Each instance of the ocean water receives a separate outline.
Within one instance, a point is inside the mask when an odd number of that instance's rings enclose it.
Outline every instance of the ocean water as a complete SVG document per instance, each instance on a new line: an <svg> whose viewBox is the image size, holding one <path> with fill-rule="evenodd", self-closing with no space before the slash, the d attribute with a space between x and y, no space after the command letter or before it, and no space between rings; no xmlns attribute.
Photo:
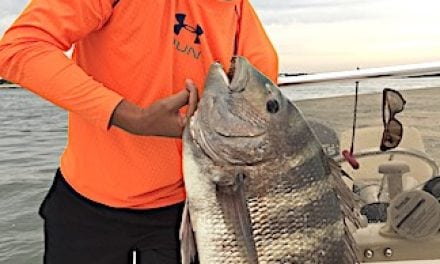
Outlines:
<svg viewBox="0 0 440 264"><path fill-rule="evenodd" d="M43 245L43 238L42 221L38 215L38 209L49 187L58 164L59 157L62 152L66 142L66 123L67 113L23 89L2 89L0 93L0 264L25 264L42 263ZM338 82L327 84L317 84L302 86L287 87L282 91L293 100L298 100L345 95L352 95L354 91L354 82ZM440 87L440 78L421 78L416 79L370 80L361 82L359 89L360 93L380 92L383 88L388 87L399 89L413 89L431 87Z"/></svg>
<svg viewBox="0 0 440 264"><path fill-rule="evenodd" d="M40 204L50 184L58 163L59 157L65 144L67 127L66 123L67 113L25 90L21 89L2 89L0 93L0 263L16 264L25 263L42 263L43 243L42 221L37 213Z"/></svg>

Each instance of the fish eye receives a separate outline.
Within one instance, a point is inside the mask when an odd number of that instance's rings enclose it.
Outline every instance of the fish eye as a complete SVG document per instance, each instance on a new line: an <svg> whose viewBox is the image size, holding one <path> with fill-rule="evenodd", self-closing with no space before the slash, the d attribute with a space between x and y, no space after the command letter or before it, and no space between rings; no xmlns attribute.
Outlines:
<svg viewBox="0 0 440 264"><path fill-rule="evenodd" d="M277 100L272 99L272 100L267 101L266 106L266 108L268 112L273 114L278 112L279 110L279 104Z"/></svg>

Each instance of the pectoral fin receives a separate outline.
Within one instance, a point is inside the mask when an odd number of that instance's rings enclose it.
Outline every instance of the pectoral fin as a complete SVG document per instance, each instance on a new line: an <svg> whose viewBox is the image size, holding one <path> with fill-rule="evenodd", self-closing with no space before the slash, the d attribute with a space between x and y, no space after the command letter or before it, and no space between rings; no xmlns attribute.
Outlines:
<svg viewBox="0 0 440 264"><path fill-rule="evenodd" d="M222 208L226 222L233 228L239 245L240 245L242 254L247 258L249 264L258 264L258 258L252 231L252 226L249 211L247 206L244 181L243 176L239 174L234 185L217 185L217 197L222 207Z"/></svg>
<svg viewBox="0 0 440 264"><path fill-rule="evenodd" d="M182 220L179 236L181 243L181 250L182 264L187 264L194 263L196 256L197 251L196 247L196 243L193 230L191 223L189 209L188 200L187 200L183 211Z"/></svg>

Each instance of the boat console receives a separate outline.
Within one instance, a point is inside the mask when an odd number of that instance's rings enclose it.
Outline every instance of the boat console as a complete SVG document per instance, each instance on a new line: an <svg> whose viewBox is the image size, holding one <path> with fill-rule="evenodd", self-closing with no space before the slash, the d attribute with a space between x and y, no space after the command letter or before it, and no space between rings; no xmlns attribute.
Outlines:
<svg viewBox="0 0 440 264"><path fill-rule="evenodd" d="M366 218L366 227L357 230L353 235L360 249L362 263L429 263L433 260L440 260L440 185L439 168L436 163L425 151L421 136L417 129L410 127L406 127L402 142L397 148L383 152L378 147L382 134L383 127L368 127L358 129L353 156L358 160L361 167L357 170L353 169L340 157L335 158L349 175L353 178L353 182L348 182L354 193L361 203L361 212ZM342 134L340 139L341 149L349 147L351 140L351 130Z"/></svg>

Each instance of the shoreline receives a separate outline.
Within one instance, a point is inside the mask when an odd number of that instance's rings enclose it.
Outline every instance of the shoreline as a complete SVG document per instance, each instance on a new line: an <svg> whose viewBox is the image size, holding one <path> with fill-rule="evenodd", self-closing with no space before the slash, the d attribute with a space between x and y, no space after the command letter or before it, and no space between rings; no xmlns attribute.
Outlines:
<svg viewBox="0 0 440 264"><path fill-rule="evenodd" d="M14 84L0 84L0 90L3 89L15 89L22 88L21 86Z"/></svg>

